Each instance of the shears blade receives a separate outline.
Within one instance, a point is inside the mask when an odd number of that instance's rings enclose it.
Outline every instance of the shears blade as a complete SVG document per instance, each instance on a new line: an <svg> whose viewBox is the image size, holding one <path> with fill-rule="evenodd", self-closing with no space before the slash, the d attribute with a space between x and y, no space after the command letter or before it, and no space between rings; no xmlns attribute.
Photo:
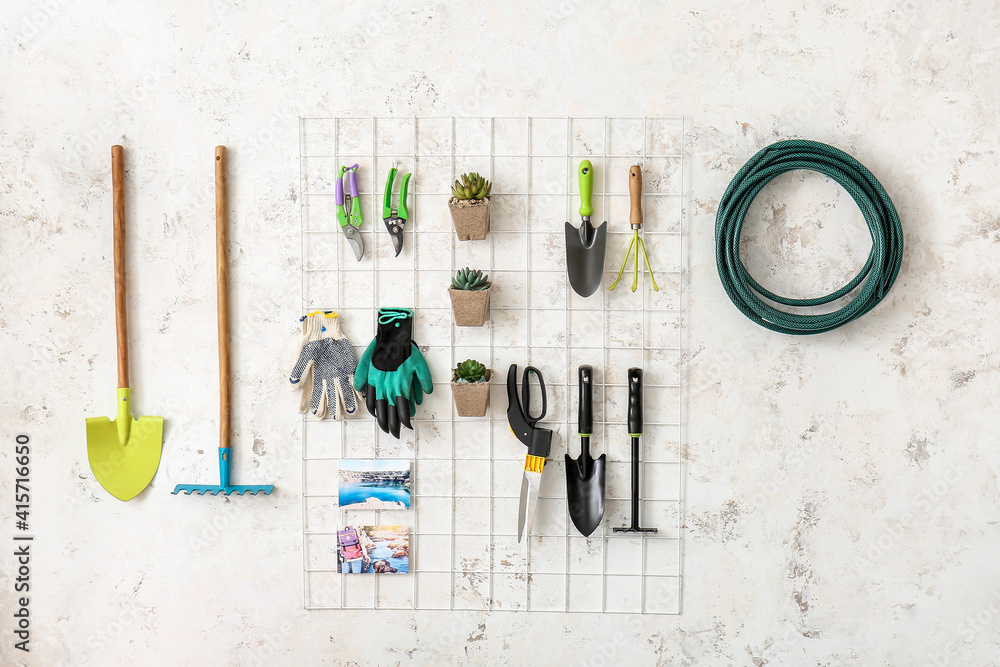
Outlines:
<svg viewBox="0 0 1000 667"><path fill-rule="evenodd" d="M361 261L364 254L364 246L363 239L357 227L350 225L343 227L341 227L348 243L352 249L355 255L357 261Z"/></svg>
<svg viewBox="0 0 1000 667"><path fill-rule="evenodd" d="M522 541L524 535L530 533L537 505L541 476L541 472L524 471L522 481L519 505L518 543Z"/></svg>
<svg viewBox="0 0 1000 667"><path fill-rule="evenodd" d="M387 229L391 238L395 252L395 256L399 255L402 249L403 239L403 230L397 218L390 218L384 220Z"/></svg>

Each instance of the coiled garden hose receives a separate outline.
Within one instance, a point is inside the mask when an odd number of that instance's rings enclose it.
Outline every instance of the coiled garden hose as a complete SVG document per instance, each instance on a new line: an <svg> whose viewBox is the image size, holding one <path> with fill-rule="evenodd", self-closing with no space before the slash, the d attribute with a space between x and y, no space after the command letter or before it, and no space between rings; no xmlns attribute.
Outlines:
<svg viewBox="0 0 1000 667"><path fill-rule="evenodd" d="M767 146L751 158L737 173L721 199L716 224L716 257L719 276L729 298L744 315L761 326L782 333L797 335L817 334L837 328L871 311L888 293L900 270L903 248L902 230L897 213L887 193L874 176L854 158L835 147L808 140L786 140ZM872 236L872 249L867 261L859 273L845 286L825 296L806 299L794 299L774 294L763 287L751 276L740 258L740 238L746 214L758 193L774 178L792 170L812 170L830 177L849 193L861 210ZM791 307L820 306L841 299L860 286L860 290L846 305L830 313L806 315L779 310L764 300Z"/></svg>

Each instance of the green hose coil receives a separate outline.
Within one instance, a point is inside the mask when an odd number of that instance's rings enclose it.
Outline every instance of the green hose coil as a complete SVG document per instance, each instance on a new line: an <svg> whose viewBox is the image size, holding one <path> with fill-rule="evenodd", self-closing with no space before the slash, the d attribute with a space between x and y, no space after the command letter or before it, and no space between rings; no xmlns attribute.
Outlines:
<svg viewBox="0 0 1000 667"><path fill-rule="evenodd" d="M803 335L822 333L839 327L871 311L888 293L900 270L903 248L902 228L896 211L886 191L868 169L848 154L832 146L808 140L788 140L775 143L762 149L741 168L728 187L720 202L716 223L716 260L720 278L729 298L744 315L759 325L780 333ZM740 239L745 217L755 197L774 178L792 170L812 170L830 177L849 193L861 210L872 236L872 249L866 263L859 273L845 286L825 296L807 299L794 299L774 294L763 287L751 276L740 258ZM761 297L785 306L804 307L824 305L848 295L860 285L861 289L846 305L830 313L806 315L782 311L765 302Z"/></svg>

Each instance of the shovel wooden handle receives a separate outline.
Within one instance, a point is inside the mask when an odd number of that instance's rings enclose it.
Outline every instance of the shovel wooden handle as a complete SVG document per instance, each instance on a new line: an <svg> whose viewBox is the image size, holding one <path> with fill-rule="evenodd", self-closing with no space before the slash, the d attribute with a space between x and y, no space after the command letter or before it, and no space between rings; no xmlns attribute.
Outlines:
<svg viewBox="0 0 1000 667"><path fill-rule="evenodd" d="M641 166L637 165L632 165L629 170L630 216L630 223L633 229L637 229L643 224L642 203L642 193L643 187Z"/></svg>
<svg viewBox="0 0 1000 667"><path fill-rule="evenodd" d="M218 145L215 150L216 223L217 275L217 303L219 358L220 410L220 448L230 448L231 403L230 368L229 303L228 283L227 234L228 222L226 160L226 148Z"/></svg>
<svg viewBox="0 0 1000 667"><path fill-rule="evenodd" d="M117 349L118 388L129 388L128 338L127 333L126 300L125 230L124 165L124 150L122 145L113 145L112 151L113 209L113 251L115 294L115 306Z"/></svg>

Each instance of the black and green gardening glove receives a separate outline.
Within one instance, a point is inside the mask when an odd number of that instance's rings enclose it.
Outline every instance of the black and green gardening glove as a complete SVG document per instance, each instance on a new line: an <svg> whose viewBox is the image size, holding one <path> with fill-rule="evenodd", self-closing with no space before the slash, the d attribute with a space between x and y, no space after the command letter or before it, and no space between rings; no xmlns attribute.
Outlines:
<svg viewBox="0 0 1000 667"><path fill-rule="evenodd" d="M354 389L365 392L367 409L374 416L382 430L398 439L401 425L412 429L411 418L415 414L416 406L422 403L424 393L432 393L433 385L428 365L412 338L413 311L405 308L380 308L378 315L378 325L375 339L369 345L359 360L354 378Z"/></svg>

